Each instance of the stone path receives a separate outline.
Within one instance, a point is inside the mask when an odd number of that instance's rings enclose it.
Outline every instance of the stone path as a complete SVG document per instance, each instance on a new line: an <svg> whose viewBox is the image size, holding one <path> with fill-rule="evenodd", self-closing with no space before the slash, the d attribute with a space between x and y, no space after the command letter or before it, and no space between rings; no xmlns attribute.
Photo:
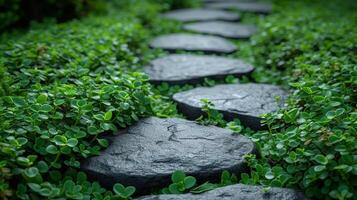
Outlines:
<svg viewBox="0 0 357 200"><path fill-rule="evenodd" d="M202 104L200 100L203 99L208 99L215 105L214 109L221 111L226 119L231 120L238 117L244 125L256 130L261 129L260 122L261 118L260 115L275 111L282 107L287 94L285 91L276 86L264 84L255 84L251 83L249 84L231 84L219 85L208 88L205 87L197 88L187 91L178 93L173 96L173 100L178 103L178 109L190 119L196 119L204 113L201 110ZM280 97L281 101L277 102L276 97Z"/></svg>
<svg viewBox="0 0 357 200"><path fill-rule="evenodd" d="M240 15L236 13L219 10L209 9L180 9L182 10L177 10L166 13L162 15L165 18L172 19L184 22L202 21L213 20L221 20L232 21L236 21L240 20Z"/></svg>
<svg viewBox="0 0 357 200"><path fill-rule="evenodd" d="M202 22L190 23L183 26L184 29L190 31L207 34L220 36L228 38L237 39L246 39L252 36L256 31L256 27L252 25L237 24L237 23L218 21L211 21L207 22Z"/></svg>
<svg viewBox="0 0 357 200"><path fill-rule="evenodd" d="M175 52L179 50L192 51L200 51L208 53L232 53L237 50L237 47L231 42L223 38L215 36L211 36L195 34L181 33L177 33L175 34L171 34L160 36L156 38L150 43L150 47L155 48L160 48L166 50L170 52Z"/></svg>
<svg viewBox="0 0 357 200"><path fill-rule="evenodd" d="M238 77L249 74L254 70L253 66L242 61L237 59L215 56L200 55L180 54L172 54L167 56L153 60L150 65L144 68L144 72L148 74L150 78L150 82L155 84L159 84L165 82L171 84L193 84L202 82L204 78L220 79L224 79L228 75L233 75Z"/></svg>
<svg viewBox="0 0 357 200"><path fill-rule="evenodd" d="M244 163L244 155L254 153L255 149L253 142L244 136L234 134L229 130L213 126L203 126L191 121L173 118L169 119L162 119L151 117L142 120L128 129L123 131L117 136L107 137L111 142L110 146L102 152L100 156L90 158L82 164L82 169L86 171L92 178L99 181L105 185L110 186L117 182L127 185L135 186L140 191L148 191L153 188L158 187L164 187L169 183L171 175L175 170L182 170L188 174L195 176L198 180L217 179L223 170L229 170L236 173L246 170Z"/></svg>
<svg viewBox="0 0 357 200"><path fill-rule="evenodd" d="M169 195L156 195L146 196L136 199L139 200L308 200L302 193L295 191L291 189L279 188L272 188L266 192L263 192L263 187L259 186L253 186L238 184L233 185L215 189L198 195L189 194Z"/></svg>
<svg viewBox="0 0 357 200"><path fill-rule="evenodd" d="M268 14L271 12L272 8L271 4L264 3L250 2L219 2L215 3L211 3L207 4L206 5L207 8L220 9L230 10L231 9L236 9L245 12L251 12L261 14Z"/></svg>
<svg viewBox="0 0 357 200"><path fill-rule="evenodd" d="M202 126L193 121L175 118L161 119L154 117L149 117L122 131L117 136L108 136L111 145L98 156L89 158L82 162L81 166L91 179L97 180L107 187L111 187L115 183L119 182L127 186L134 186L138 189L136 195L149 194L151 190L168 186L171 174L177 170L183 170L186 174L195 176L199 182L216 181L223 170L228 170L237 175L248 170L245 165L244 156L248 154L256 153L254 143L245 136L234 134L229 130L213 126ZM204 0L212 2L205 4L212 9L188 9L172 11L162 15L163 17L189 23L183 24L183 29L201 34L179 33L158 36L150 42L150 47L162 49L169 52L186 51L195 51L207 53L224 54L235 52L237 48L233 42L224 38L237 39L249 38L255 31L255 27L226 21L236 21L240 19L239 14L215 9L238 9L242 11L268 14L271 10L271 4L256 3L248 0ZM214 109L222 112L228 121L238 117L244 125L256 130L261 128L260 115L275 111L283 106L287 93L278 86L264 84L249 83L245 84L227 84L219 85L209 88L200 87L187 91L174 94L173 100L177 102L179 111L191 119L198 118L202 113L200 100L204 98L208 99L215 105ZM227 75L243 76L248 74L255 70L253 66L240 60L212 55L194 55L186 54L171 54L154 60L143 70L149 75L151 83L157 84L164 83L174 84L201 83L204 78L222 79ZM188 194L174 195L157 195L140 197L141 200L214 200L218 199L229 200L304 200L305 196L293 190L281 188L273 188L264 193L262 187L237 184L220 188L197 195ZM280 101L276 101L276 97L280 97Z"/></svg>

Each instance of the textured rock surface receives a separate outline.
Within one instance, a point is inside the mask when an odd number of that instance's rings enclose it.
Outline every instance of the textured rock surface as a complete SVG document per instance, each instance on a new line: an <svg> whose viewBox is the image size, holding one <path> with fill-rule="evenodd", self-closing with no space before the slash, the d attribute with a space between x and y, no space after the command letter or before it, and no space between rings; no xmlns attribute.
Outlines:
<svg viewBox="0 0 357 200"><path fill-rule="evenodd" d="M267 3L246 2L245 2L220 2L216 3L212 3L208 4L205 5L209 8L220 9L237 9L244 12L251 12L263 14L267 14L271 12L272 8L272 5Z"/></svg>
<svg viewBox="0 0 357 200"><path fill-rule="evenodd" d="M219 85L209 88L202 87L175 94L173 98L178 104L179 110L191 119L196 119L202 114L201 109L202 104L199 100L204 99L209 99L215 106L215 108L223 113L226 119L231 120L234 118L238 117L244 125L248 126L254 129L261 129L260 120L261 120L260 115L275 111L282 107L287 94L286 92L277 86L262 84L226 84L224 85ZM278 96L282 99L277 103L276 96Z"/></svg>
<svg viewBox="0 0 357 200"><path fill-rule="evenodd" d="M172 34L160 36L151 41L150 46L153 48L161 48L168 51L184 50L189 51L201 51L209 53L231 53L237 50L236 46L231 42L223 38L215 36L210 36L195 34L176 33L178 34Z"/></svg>
<svg viewBox="0 0 357 200"><path fill-rule="evenodd" d="M281 188L271 188L268 192L263 192L263 187L238 184L233 185L215 189L201 194L196 195L190 194L168 195L156 195L146 196L136 199L139 200L307 200L307 198L300 192L291 189Z"/></svg>
<svg viewBox="0 0 357 200"><path fill-rule="evenodd" d="M184 29L190 31L207 34L222 36L224 37L236 39L243 39L248 38L256 32L256 30L255 26L251 25L245 25L236 23L228 22L216 21L213 21L209 22L202 22L192 23L184 25Z"/></svg>
<svg viewBox="0 0 357 200"><path fill-rule="evenodd" d="M249 153L254 153L254 145L250 140L243 136L237 135L228 130L212 126L202 126L188 120L172 118L170 119L162 119L151 117L140 121L135 125L124 131L117 136L107 137L111 142L110 146L102 152L100 156L90 158L84 161L81 166L93 180L97 180L109 187L116 182L137 187L137 191L144 192L154 187L158 187L166 186L170 180L171 174L178 169L182 170L189 174L193 175L197 178L206 180L218 178L221 171L227 169L237 173L245 169L243 156Z"/></svg>
<svg viewBox="0 0 357 200"><path fill-rule="evenodd" d="M144 67L144 72L148 74L150 78L150 82L157 84L164 82L171 84L176 84L197 83L201 81L205 78L223 79L228 75L232 75L239 76L243 75L248 74L254 70L253 65L247 64L240 60L223 57L216 56L181 54L173 54L152 61L150 66Z"/></svg>
<svg viewBox="0 0 357 200"><path fill-rule="evenodd" d="M216 20L237 21L240 19L240 15L236 13L229 12L220 10L208 9L179 9L181 10L177 10L166 13L162 15L163 17L180 21L185 22L199 21Z"/></svg>

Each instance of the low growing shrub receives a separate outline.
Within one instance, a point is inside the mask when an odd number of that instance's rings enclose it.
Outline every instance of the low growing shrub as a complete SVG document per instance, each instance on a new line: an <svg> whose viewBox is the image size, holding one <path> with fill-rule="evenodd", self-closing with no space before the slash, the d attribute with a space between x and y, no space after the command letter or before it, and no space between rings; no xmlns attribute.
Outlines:
<svg viewBox="0 0 357 200"><path fill-rule="evenodd" d="M241 182L248 184L258 184L281 187L294 187L304 190L307 195L319 199L347 199L356 198L357 156L357 144L356 135L357 115L356 111L357 97L357 56L357 31L356 27L357 17L354 11L356 4L351 1L342 2L338 1L281 1L277 4L282 12L263 20L262 33L257 35L253 40L253 50L259 64L265 67L265 71L279 72L282 76L280 83L288 83L295 91L291 96L287 108L279 112L267 115L265 120L270 130L255 133L251 136L258 146L261 153L261 158L249 157L247 159L252 170L251 174L243 174ZM262 74L257 74L258 81Z"/></svg>

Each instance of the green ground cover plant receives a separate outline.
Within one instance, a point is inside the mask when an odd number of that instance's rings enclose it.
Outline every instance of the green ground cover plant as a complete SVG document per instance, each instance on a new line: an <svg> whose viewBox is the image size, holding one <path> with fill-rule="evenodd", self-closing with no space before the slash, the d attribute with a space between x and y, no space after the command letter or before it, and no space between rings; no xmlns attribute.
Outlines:
<svg viewBox="0 0 357 200"><path fill-rule="evenodd" d="M145 42L152 33L144 27L159 21L158 11L168 9L160 4L140 1L150 7L154 18L144 24L138 12L133 12L128 0L128 7L117 8L118 14L109 13L108 15L88 17L81 20L58 25L44 24L33 28L26 34L2 35L0 50L1 107L0 144L0 199L127 199L131 197L135 191L133 187L116 184L111 192L103 188L96 182L88 181L85 174L79 170L80 159L99 154L100 150L108 146L108 141L102 138L103 134L113 133L118 129L125 127L146 116L167 116L176 115L176 108L159 95L154 93L146 75L135 70L145 62L146 57L156 53L146 47Z"/></svg>
<svg viewBox="0 0 357 200"><path fill-rule="evenodd" d="M99 183L89 181L84 173L79 170L80 159L99 154L109 143L101 135L112 133L135 122L140 118L151 115L163 117L180 116L170 98L176 92L190 89L196 86L170 86L165 84L155 87L149 85L147 77L137 71L150 60L164 54L163 51L147 49L147 40L156 35L180 31L180 23L159 18L159 13L174 8L198 6L196 1L123 0L106 2L107 14L90 16L83 19L58 25L40 24L32 27L29 32L12 35L8 34L0 36L0 158L0 199L129 199L135 194L135 188L118 183L110 190L101 187ZM204 183L200 185L180 172L174 172L172 186L162 190L161 193L199 193L223 186L240 182L246 184L258 184L267 187L289 187L303 190L308 196L318 199L356 199L357 153L356 131L357 119L356 103L357 85L357 25L356 3L351 0L341 1L304 0L300 1L276 0L274 4L274 13L266 17L258 17L248 14L243 14L243 22L259 22L259 31L251 41L237 42L240 46L240 52L229 56L242 58L254 63L257 68L251 77L239 80L230 76L224 81L205 80L201 85L210 86L221 83L253 82L275 83L289 88L292 92L285 109L265 116L264 122L269 130L254 132L242 126L238 119L227 123L208 100L204 101L206 116L199 119L201 124L213 124L231 129L234 133L249 136L256 144L260 153L259 158L252 155L245 158L252 172L241 174L238 178L224 171L220 183ZM7 3L9 14L1 12L0 19L6 19L6 23L0 25L0 29L18 20L15 14L19 8ZM0 8L6 4L0 1Z"/></svg>
<svg viewBox="0 0 357 200"><path fill-rule="evenodd" d="M276 83L286 85L293 91L287 103L287 107L279 112L269 114L265 116L264 122L268 127L267 131L254 132L238 129L240 133L249 136L257 144L260 154L260 158L253 155L246 157L252 173L242 173L240 182L246 184L257 184L267 186L298 188L305 191L306 195L318 199L355 199L357 195L356 191L357 163L356 117L357 65L357 28L352 24L357 24L357 17L354 11L357 5L352 1L338 2L340 6L336 7L337 1L275 1L275 9L277 13L260 20L260 32L251 41L251 47L245 45L243 51L245 58L254 61L257 68L253 75L254 79L258 82ZM221 118L212 118L212 110L206 108L213 106L207 104L204 110L209 114L206 123L213 120L213 124L221 125ZM226 126L234 130L236 126L233 121Z"/></svg>

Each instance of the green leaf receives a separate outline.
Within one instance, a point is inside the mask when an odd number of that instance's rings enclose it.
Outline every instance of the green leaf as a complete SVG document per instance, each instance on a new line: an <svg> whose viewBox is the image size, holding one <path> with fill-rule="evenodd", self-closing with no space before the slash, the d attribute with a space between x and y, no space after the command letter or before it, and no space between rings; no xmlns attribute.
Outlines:
<svg viewBox="0 0 357 200"><path fill-rule="evenodd" d="M36 103L43 104L47 102L47 97L48 99L47 94L40 94L37 98L36 100L38 102Z"/></svg>
<svg viewBox="0 0 357 200"><path fill-rule="evenodd" d="M70 147L74 147L78 144L78 140L75 138L71 138L67 141L67 145Z"/></svg>
<svg viewBox="0 0 357 200"><path fill-rule="evenodd" d="M44 173L48 172L49 167L48 166L46 162L44 161L39 161L37 164L37 168L39 169L40 173Z"/></svg>
<svg viewBox="0 0 357 200"><path fill-rule="evenodd" d="M111 120L112 116L112 111L107 111L109 112L106 112L104 116L104 120L107 121Z"/></svg>
<svg viewBox="0 0 357 200"><path fill-rule="evenodd" d="M26 169L25 169L24 173L27 177L31 178L35 177L39 174L39 170L35 167L31 167Z"/></svg>
<svg viewBox="0 0 357 200"><path fill-rule="evenodd" d="M20 107L22 107L26 105L26 102L23 97L11 97L11 99L15 106Z"/></svg>
<svg viewBox="0 0 357 200"><path fill-rule="evenodd" d="M97 139L98 142L101 146L106 148L107 146L108 148L109 143L107 139Z"/></svg>
<svg viewBox="0 0 357 200"><path fill-rule="evenodd" d="M196 184L196 180L195 178L191 176L188 176L184 178L184 184L186 189L190 189L191 188Z"/></svg>
<svg viewBox="0 0 357 200"><path fill-rule="evenodd" d="M318 155L317 155L312 159L314 160L320 164L322 165L326 165L328 163L328 159L324 156L320 154Z"/></svg>
<svg viewBox="0 0 357 200"><path fill-rule="evenodd" d="M53 108L52 106L48 104L45 104L41 106L40 111L45 112L50 112L54 109Z"/></svg>
<svg viewBox="0 0 357 200"><path fill-rule="evenodd" d="M124 193L125 188L122 184L118 183L116 183L115 185L114 183L113 190L114 192L119 195Z"/></svg>
<svg viewBox="0 0 357 200"><path fill-rule="evenodd" d="M275 175L271 172L273 171L269 171L265 174L265 178L269 180L270 180L274 179Z"/></svg>
<svg viewBox="0 0 357 200"><path fill-rule="evenodd" d="M62 146L67 144L67 138L64 136L60 135L56 135L53 139L53 141L54 141L56 145L58 145Z"/></svg>
<svg viewBox="0 0 357 200"><path fill-rule="evenodd" d="M171 178L171 179L173 183L177 183L183 181L184 181L185 176L186 176L184 172L180 170L175 171L172 175Z"/></svg>
<svg viewBox="0 0 357 200"><path fill-rule="evenodd" d="M314 171L316 172L320 172L326 169L326 166L324 165L318 165L314 167Z"/></svg>
<svg viewBox="0 0 357 200"><path fill-rule="evenodd" d="M135 187L131 186L129 186L125 188L124 192L121 196L124 198L128 198L134 194L136 190Z"/></svg>
<svg viewBox="0 0 357 200"><path fill-rule="evenodd" d="M58 151L57 147L51 144L52 145L49 145L46 147L46 151L51 154L57 154L58 152Z"/></svg>
<svg viewBox="0 0 357 200"><path fill-rule="evenodd" d="M197 187L190 191L191 193L196 194L202 193L207 191L212 190L218 187L216 184L208 183L210 182L205 182L205 183Z"/></svg>
<svg viewBox="0 0 357 200"><path fill-rule="evenodd" d="M173 194L180 194L183 192L180 192L179 187L177 183L172 183L174 184L170 184L169 189L170 193Z"/></svg>
<svg viewBox="0 0 357 200"><path fill-rule="evenodd" d="M39 184L33 183L27 183L27 184L30 188L32 190L35 192L39 192L41 190L41 186Z"/></svg>

